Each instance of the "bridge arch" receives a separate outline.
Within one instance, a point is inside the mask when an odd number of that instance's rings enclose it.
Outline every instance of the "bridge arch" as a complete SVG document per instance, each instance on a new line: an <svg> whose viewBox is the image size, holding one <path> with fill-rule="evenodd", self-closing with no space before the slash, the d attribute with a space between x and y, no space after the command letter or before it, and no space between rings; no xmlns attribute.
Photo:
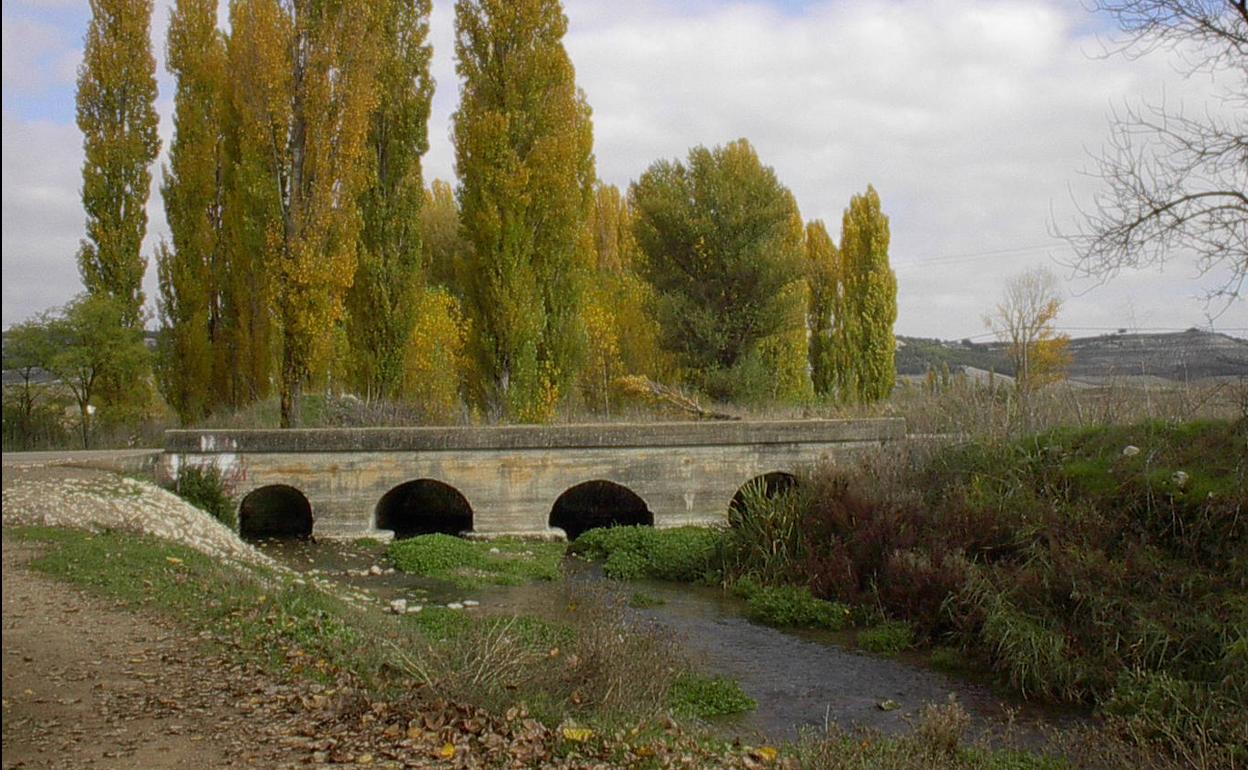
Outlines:
<svg viewBox="0 0 1248 770"><path fill-rule="evenodd" d="M760 487L765 497L771 498L795 488L799 484L797 476L786 471L772 471L754 477L740 486L729 504L729 520L732 524L735 520L735 515L744 509L745 501L750 489L755 486Z"/></svg>
<svg viewBox="0 0 1248 770"><path fill-rule="evenodd" d="M313 513L309 499L298 489L290 485L274 484L254 489L242 499L239 508L238 523L240 535L246 539L279 538L304 538L312 535Z"/></svg>
<svg viewBox="0 0 1248 770"><path fill-rule="evenodd" d="M377 504L374 516L375 529L392 530L398 540L424 534L441 533L456 535L473 530L473 511L467 499L458 489L445 483L431 479L418 479L400 484L387 492Z"/></svg>
<svg viewBox="0 0 1248 770"><path fill-rule="evenodd" d="M635 525L654 526L654 516L647 504L641 497L625 486L611 481L599 479L580 483L564 491L553 504L549 518L549 526L564 529L569 541L574 539L589 529L612 526Z"/></svg>

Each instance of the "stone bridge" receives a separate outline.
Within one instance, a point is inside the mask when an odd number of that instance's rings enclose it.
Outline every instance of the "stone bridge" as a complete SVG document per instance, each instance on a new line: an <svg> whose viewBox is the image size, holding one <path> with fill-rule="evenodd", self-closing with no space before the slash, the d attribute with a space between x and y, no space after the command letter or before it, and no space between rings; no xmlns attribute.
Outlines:
<svg viewBox="0 0 1248 770"><path fill-rule="evenodd" d="M574 537L589 527L613 524L651 524L662 527L723 522L735 497L754 479L770 490L793 481L793 474L819 461L842 462L858 450L905 436L901 419L868 419L527 426L269 430L175 430L167 432L161 464L164 475L175 478L182 467L212 465L220 471L239 506L239 526L245 535L315 534L322 537L387 537L439 531L478 536Z"/></svg>

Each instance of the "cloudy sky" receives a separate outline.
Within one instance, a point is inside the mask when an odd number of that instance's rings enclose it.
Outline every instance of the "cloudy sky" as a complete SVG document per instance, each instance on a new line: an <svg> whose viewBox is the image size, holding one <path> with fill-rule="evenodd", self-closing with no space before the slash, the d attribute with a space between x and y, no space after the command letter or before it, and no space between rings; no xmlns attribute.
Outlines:
<svg viewBox="0 0 1248 770"><path fill-rule="evenodd" d="M598 175L624 187L657 158L683 157L694 144L713 145L746 136L795 194L806 219L823 218L835 234L850 196L874 183L892 222L891 258L900 282L898 333L949 338L985 337L983 319L1009 277L1037 265L1051 265L1063 278L1067 301L1058 322L1075 336L1116 329L1180 329L1209 323L1199 296L1218 276L1197 277L1190 262L1175 258L1161 270L1125 274L1102 286L1069 278L1061 263L1070 252L1050 234L1053 223L1065 224L1096 187L1080 173L1105 137L1109 110L1148 99L1204 109L1213 87L1207 78L1184 79L1165 53L1134 60L1101 55L1112 29L1074 0L663 0L564 0L571 26L566 43L593 110ZM3 7L3 325L64 302L81 289L74 257L84 224L79 198L81 139L73 120L74 79L89 12L85 0L5 0ZM454 178L448 123L459 93L453 59L453 1L433 0L436 91L426 177ZM169 0L157 0L153 29L160 73L162 136L169 143L172 87L162 59ZM1214 328L1248 336L1248 304L1242 299L1214 320ZM146 254L167 230L158 194L152 196ZM155 294L155 269L150 265L145 286L150 303Z"/></svg>

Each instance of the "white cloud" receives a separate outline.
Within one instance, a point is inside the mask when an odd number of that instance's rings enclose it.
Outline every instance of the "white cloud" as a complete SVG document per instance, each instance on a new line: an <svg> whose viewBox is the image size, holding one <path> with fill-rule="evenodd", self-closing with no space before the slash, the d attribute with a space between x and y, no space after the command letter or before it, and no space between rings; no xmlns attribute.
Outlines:
<svg viewBox="0 0 1248 770"><path fill-rule="evenodd" d="M781 11L760 2L692 2L567 0L569 51L593 109L599 175L623 187L658 158L682 157L696 144L715 145L744 135L795 193L806 218L824 218L835 233L850 196L874 183L892 220L893 262L898 267L901 333L959 337L982 332L981 315L991 306L1007 277L1065 252L1048 233L1050 214L1064 222L1072 215L1071 194L1084 200L1094 187L1077 172L1105 138L1109 107L1142 97L1201 102L1210 84L1182 78L1164 55L1133 61L1089 56L1101 48L1088 31L1096 28L1078 3L1028 0L841 0ZM31 210L36 188L53 187L59 200L77 196L76 135L28 130L11 136L5 115L5 324L42 307L31 287L10 289L11 277L40 276L10 244L9 221L26 228L9 206ZM1184 327L1203 321L1190 266L1178 259L1161 271L1134 273L1087 292L1087 284L1072 283L1063 322L1072 326L1119 326L1127 306L1140 326ZM459 97L453 57L453 3L435 0L433 22L435 94L425 177L454 178L449 119ZM57 219L17 237L27 253L64 255L73 277L72 252L53 244L77 242L82 212L67 212L73 201L58 208ZM30 140L29 153L55 161L10 168L9 151L23 151ZM1224 326L1248 326L1243 301L1219 320ZM162 135L168 140L170 89L162 78ZM153 196L149 245L163 225L158 195ZM162 6L155 16L159 40L168 15ZM155 270L149 270L148 293L152 297Z"/></svg>

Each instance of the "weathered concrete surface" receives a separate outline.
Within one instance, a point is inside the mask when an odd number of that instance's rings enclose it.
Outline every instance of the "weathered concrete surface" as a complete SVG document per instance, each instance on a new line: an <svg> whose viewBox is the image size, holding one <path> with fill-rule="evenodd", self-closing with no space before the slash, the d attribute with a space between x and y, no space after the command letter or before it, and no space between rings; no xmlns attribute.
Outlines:
<svg viewBox="0 0 1248 770"><path fill-rule="evenodd" d="M472 428L430 428L261 431L168 431L162 471L171 477L182 464L217 465L238 500L260 487L278 484L299 488L312 504L317 536L346 537L373 535L377 502L390 490L405 482L428 478L450 485L464 495L473 509L473 533L482 536L509 534L550 536L549 515L558 496L581 482L604 480L625 486L646 501L658 527L723 522L733 496L747 481L770 472L794 472L819 461L842 459L860 449L904 436L904 421L897 419L625 424Z"/></svg>
<svg viewBox="0 0 1248 770"><path fill-rule="evenodd" d="M161 449L105 449L101 450L69 450L14 452L4 452L2 462L5 467L45 467L60 466L92 469L132 475L151 475L160 465Z"/></svg>

